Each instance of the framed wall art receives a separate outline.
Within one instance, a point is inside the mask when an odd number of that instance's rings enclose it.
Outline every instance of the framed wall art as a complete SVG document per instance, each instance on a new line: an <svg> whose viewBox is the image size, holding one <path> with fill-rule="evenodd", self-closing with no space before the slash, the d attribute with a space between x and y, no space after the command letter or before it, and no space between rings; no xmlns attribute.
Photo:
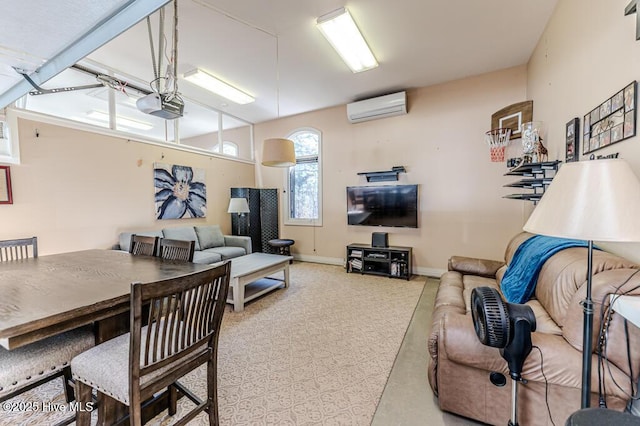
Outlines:
<svg viewBox="0 0 640 426"><path fill-rule="evenodd" d="M0 204L13 204L12 195L11 179L9 166L0 166Z"/></svg>
<svg viewBox="0 0 640 426"><path fill-rule="evenodd" d="M206 197L205 170L186 166L154 163L155 204L156 210L156 219L173 219L207 217Z"/></svg>
<svg viewBox="0 0 640 426"><path fill-rule="evenodd" d="M565 134L566 138L566 153L565 162L571 162L578 161L579 153L579 148L578 150L579 142L579 118L576 117L570 121L566 124L566 130Z"/></svg>
<svg viewBox="0 0 640 426"><path fill-rule="evenodd" d="M636 116L637 82L633 81L625 87L606 100L584 116L583 137L583 144L582 153L586 154L605 147L636 135Z"/></svg>

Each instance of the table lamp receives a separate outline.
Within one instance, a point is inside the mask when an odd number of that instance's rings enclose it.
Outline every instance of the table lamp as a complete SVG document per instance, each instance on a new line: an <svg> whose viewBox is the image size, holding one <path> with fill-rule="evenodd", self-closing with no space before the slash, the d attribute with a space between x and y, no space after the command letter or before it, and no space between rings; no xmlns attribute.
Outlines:
<svg viewBox="0 0 640 426"><path fill-rule="evenodd" d="M640 241L640 222L637 217L640 210L640 182L626 161L619 159L597 160L567 163L561 167L523 228L527 232L555 237L585 240L588 241L586 298L583 302L583 344L581 408L588 408L590 404L592 335L593 326L592 277L592 263L593 241L612 242L625 242Z"/></svg>
<svg viewBox="0 0 640 426"><path fill-rule="evenodd" d="M239 218L245 214L250 212L247 200L246 198L231 198L230 201L227 212L233 214L238 214L237 227L237 234L235 235L240 235L240 222Z"/></svg>

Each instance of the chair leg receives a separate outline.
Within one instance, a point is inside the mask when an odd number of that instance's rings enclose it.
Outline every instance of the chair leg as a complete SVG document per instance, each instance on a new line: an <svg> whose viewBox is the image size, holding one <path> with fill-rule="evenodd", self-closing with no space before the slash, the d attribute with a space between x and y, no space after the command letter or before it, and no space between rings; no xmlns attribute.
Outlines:
<svg viewBox="0 0 640 426"><path fill-rule="evenodd" d="M169 385L167 389L169 396L169 402L168 413L170 416L174 416L176 414L177 410L177 390L176 385L173 384Z"/></svg>
<svg viewBox="0 0 640 426"><path fill-rule="evenodd" d="M77 380L75 384L75 396L80 408L76 413L76 426L90 426L91 422L91 412L85 409L92 400L92 387L78 380Z"/></svg>
<svg viewBox="0 0 640 426"><path fill-rule="evenodd" d="M210 426L219 426L219 418L217 394L217 368L216 355L214 352L212 359L209 360L207 364L207 382L209 405L209 422Z"/></svg>
<svg viewBox="0 0 640 426"><path fill-rule="evenodd" d="M64 389L65 399L67 403L71 402L75 399L71 368L68 366L63 369L62 373L62 377L64 381Z"/></svg>

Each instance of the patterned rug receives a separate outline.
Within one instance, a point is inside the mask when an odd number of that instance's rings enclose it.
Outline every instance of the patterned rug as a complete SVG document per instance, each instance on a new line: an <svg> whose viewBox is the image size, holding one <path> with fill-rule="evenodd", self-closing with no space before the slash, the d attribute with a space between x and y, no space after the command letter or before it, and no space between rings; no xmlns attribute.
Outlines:
<svg viewBox="0 0 640 426"><path fill-rule="evenodd" d="M369 425L425 282L425 277L415 276L409 281L346 273L338 266L298 262L291 266L291 286L287 289L279 289L247 305L244 312L236 313L229 308L225 314L219 342L219 404L221 425ZM0 425L49 425L62 418L65 413L36 411L28 413L6 412L0 408ZM60 379L18 397L25 402L63 402ZM205 368L199 368L180 381L202 398L206 395ZM170 425L193 405L183 397L174 418L162 413L147 424ZM189 424L207 425L206 415L201 414Z"/></svg>

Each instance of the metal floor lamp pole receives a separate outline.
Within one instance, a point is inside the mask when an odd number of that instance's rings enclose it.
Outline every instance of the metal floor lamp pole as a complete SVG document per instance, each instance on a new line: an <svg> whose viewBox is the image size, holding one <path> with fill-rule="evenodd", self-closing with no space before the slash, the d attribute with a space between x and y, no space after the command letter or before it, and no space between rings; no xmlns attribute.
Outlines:
<svg viewBox="0 0 640 426"><path fill-rule="evenodd" d="M592 265L593 241L589 239L588 246L587 281L586 297L583 303L583 349L582 372L582 389L581 408L590 408L591 378L592 343L593 321L592 281Z"/></svg>

